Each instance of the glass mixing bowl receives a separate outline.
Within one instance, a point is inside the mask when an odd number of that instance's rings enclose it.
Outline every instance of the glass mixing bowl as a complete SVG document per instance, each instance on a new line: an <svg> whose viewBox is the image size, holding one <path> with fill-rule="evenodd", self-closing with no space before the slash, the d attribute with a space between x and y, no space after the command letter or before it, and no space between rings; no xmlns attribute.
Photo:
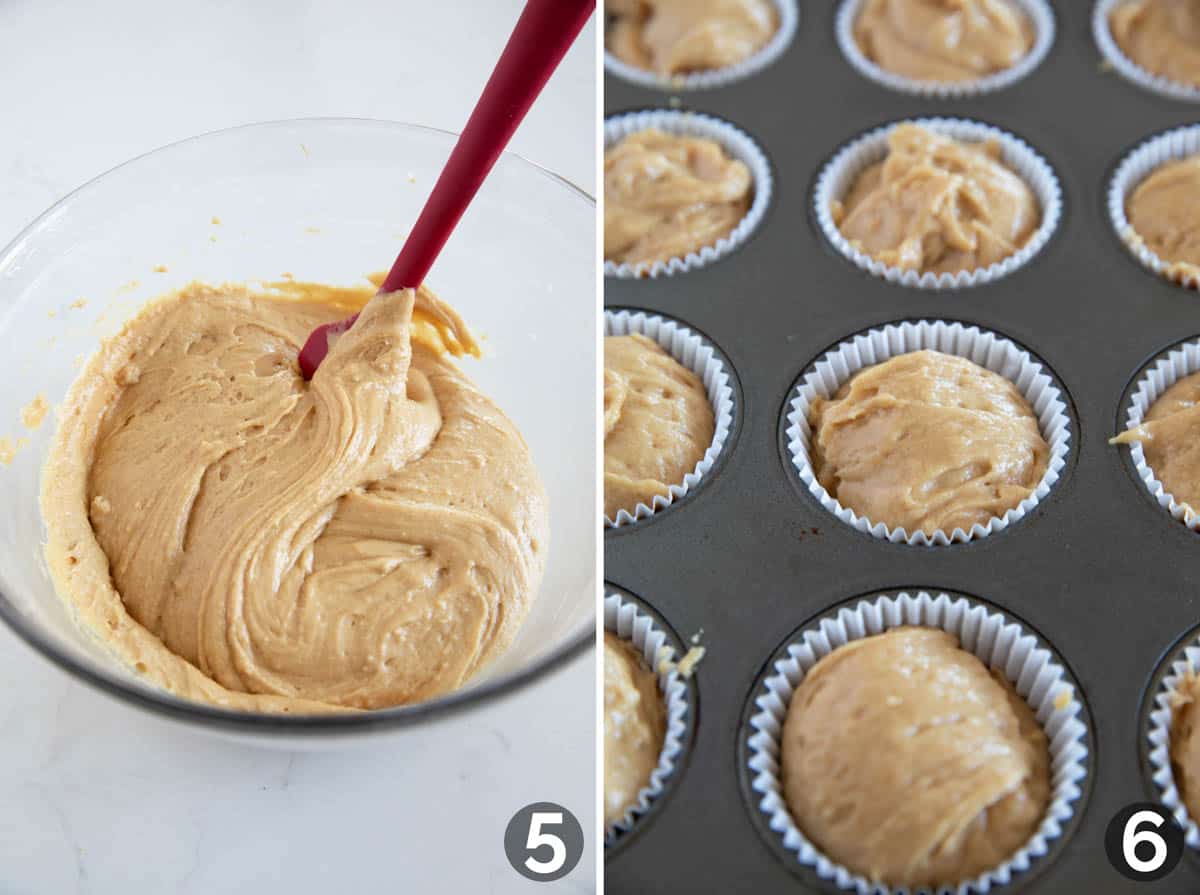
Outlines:
<svg viewBox="0 0 1200 895"><path fill-rule="evenodd" d="M112 656L56 593L43 558L45 530L39 506L40 475L57 424L52 414L36 429L23 425L21 411L39 396L58 405L87 357L146 301L191 281L273 281L283 276L330 283L363 282L362 275L389 267L453 146L455 135L421 126L373 120L317 119L254 124L195 137L131 160L78 189L35 220L0 254L0 356L5 358L8 387L0 392L0 432L18 450L0 473L0 618L43 656L102 691L152 713L238 738L289 746L390 732L484 704L547 673L592 643L597 592L595 219L593 198L561 178L511 153L501 157L433 268L429 284L462 313L484 346L484 359L460 361L472 379L511 416L530 446L549 495L551 531L548 565L541 590L516 641L499 660L459 691L425 703L355 714L284 716L229 711L177 698L144 682Z"/></svg>

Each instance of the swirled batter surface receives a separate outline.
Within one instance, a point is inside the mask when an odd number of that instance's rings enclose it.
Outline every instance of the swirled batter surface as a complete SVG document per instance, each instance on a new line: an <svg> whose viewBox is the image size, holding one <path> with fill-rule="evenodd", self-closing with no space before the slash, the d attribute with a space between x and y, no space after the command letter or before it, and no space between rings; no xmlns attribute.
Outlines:
<svg viewBox="0 0 1200 895"><path fill-rule="evenodd" d="M730 158L717 142L703 138L676 136L652 128L629 135L604 153L604 259L634 265L647 265L687 255L714 244L733 230L749 210L753 193L753 178L745 162Z"/></svg>
<svg viewBox="0 0 1200 895"><path fill-rule="evenodd" d="M241 709L283 711L384 707L422 700L455 689L507 647L527 612L543 573L548 517L542 487L520 433L441 351L477 351L469 333L451 309L423 288L378 296L335 344L310 383L299 374L295 355L313 326L343 317L373 290L306 288L303 300L250 292L243 287L197 287L152 304L101 349L70 390L44 478L43 508L48 530L47 558L56 582L86 623L146 678L181 696Z"/></svg>
<svg viewBox="0 0 1200 895"><path fill-rule="evenodd" d="M856 247L887 265L924 272L947 273L985 268L1020 250L1038 228L1040 221L1039 203L1028 185L1002 162L998 143L968 144L913 124L900 124L888 135L888 155L884 161L869 166L859 175L846 196L832 204L833 217L844 236Z"/></svg>
<svg viewBox="0 0 1200 895"><path fill-rule="evenodd" d="M604 637L604 816L606 825L619 821L636 801L638 794L649 782L651 774L658 764L666 730L666 710L656 677L630 643L607 631Z"/></svg>
<svg viewBox="0 0 1200 895"><path fill-rule="evenodd" d="M714 413L702 381L648 337L638 334L606 337L604 347L604 487L605 515L612 520L622 508L633 514L638 502L651 505L655 495L667 495L671 485L682 484L685 474L692 472L711 444L715 430Z"/></svg>
<svg viewBox="0 0 1200 895"><path fill-rule="evenodd" d="M864 55L886 70L911 79L923 81L952 82L977 79L1012 67L1031 50L1034 37L1033 25L1014 4L1005 0L867 0L854 24L854 37Z"/></svg>
<svg viewBox="0 0 1200 895"><path fill-rule="evenodd" d="M1116 6L1109 15L1110 32L1123 53L1137 65L1152 74L1183 84L1200 85L1200 5L1190 0L1131 0Z"/></svg>
<svg viewBox="0 0 1200 895"><path fill-rule="evenodd" d="M765 46L779 28L778 13L772 0L606 0L605 10L610 20L606 33L606 47L627 64L666 76L727 67L745 60Z"/></svg>
<svg viewBox="0 0 1200 895"><path fill-rule="evenodd" d="M1029 706L999 672L990 672L979 659L959 647L956 637L939 629L908 627L850 642L821 659L806 675L789 703L781 744L782 780L786 801L800 829L829 857L871 880L912 890L953 886L999 865L1025 844L1039 826L1049 801L1049 754L1046 737Z"/></svg>
<svg viewBox="0 0 1200 895"><path fill-rule="evenodd" d="M1196 438L1200 430L1200 374L1192 374L1181 379L1171 386L1150 406L1141 425L1122 433L1113 439L1114 443L1127 444L1139 440L1142 444L1146 462L1167 491L1179 502L1187 505L1193 514L1200 508L1200 439Z"/></svg>
<svg viewBox="0 0 1200 895"><path fill-rule="evenodd" d="M1012 382L963 358L932 351L906 353L860 371L829 400L816 399L811 409L813 466L819 481L832 496L861 516L908 532L967 531L1014 507L1031 494L1045 473L1050 452L1030 406Z"/></svg>
<svg viewBox="0 0 1200 895"><path fill-rule="evenodd" d="M1168 265L1167 275L1172 277L1200 275L1200 155L1167 162L1154 170L1135 188L1126 202L1126 216L1137 238Z"/></svg>

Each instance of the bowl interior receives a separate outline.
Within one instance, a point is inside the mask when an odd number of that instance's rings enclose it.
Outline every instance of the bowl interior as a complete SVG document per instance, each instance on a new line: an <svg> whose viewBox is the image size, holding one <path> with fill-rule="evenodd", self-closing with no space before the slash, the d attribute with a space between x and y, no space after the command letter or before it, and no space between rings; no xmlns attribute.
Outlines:
<svg viewBox="0 0 1200 895"><path fill-rule="evenodd" d="M147 301L191 281L275 281L285 274L304 280L351 284L391 264L453 145L453 135L414 126L364 120L308 120L255 125L209 134L155 151L108 173L66 198L21 234L0 257L0 354L6 358L9 386L0 392L0 434L16 452L0 470L0 610L39 649L139 692L151 690L113 659L93 634L80 628L52 585L42 554L45 532L38 501L41 471L56 425L53 412L35 429L24 424L21 411L39 396L56 407L89 355ZM504 155L484 185L431 272L429 284L461 312L484 345L485 358L460 362L471 378L512 418L528 442L549 494L552 534L546 576L530 614L513 647L468 686L504 690L503 682L547 666L593 630L596 588L596 448L594 203L578 190L517 156Z"/></svg>

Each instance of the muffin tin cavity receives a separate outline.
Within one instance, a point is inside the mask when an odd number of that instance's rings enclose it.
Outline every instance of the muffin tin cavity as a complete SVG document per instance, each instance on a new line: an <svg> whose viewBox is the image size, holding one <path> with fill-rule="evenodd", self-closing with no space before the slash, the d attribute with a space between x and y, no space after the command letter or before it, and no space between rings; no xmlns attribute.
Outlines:
<svg viewBox="0 0 1200 895"><path fill-rule="evenodd" d="M667 726L658 765L623 818L605 829L605 853L613 852L638 834L640 829L652 821L654 811L683 773L695 731L698 706L698 691L695 677L684 678L674 666L687 654L688 648L665 619L643 601L624 590L606 582L603 609L604 630L629 642L658 677L659 692L666 704Z"/></svg>
<svg viewBox="0 0 1200 895"><path fill-rule="evenodd" d="M1048 242L1058 226L1063 208L1062 194L1057 175L1046 160L1023 140L1001 129L976 121L953 118L919 118L894 122L871 130L842 147L824 167L817 181L813 197L813 209L820 228L831 245L855 266L891 283L923 289L959 289L982 285L1010 274L1029 262ZM888 138L894 128L900 123L911 123L962 142L973 143L994 140L1000 144L1002 162L1023 179L1038 200L1041 217L1040 225L1022 246L1004 259L983 268L947 273L924 272L888 265L860 249L844 236L834 219L833 203L845 197L863 171L888 156Z"/></svg>
<svg viewBox="0 0 1200 895"><path fill-rule="evenodd" d="M673 110L649 110L610 117L604 122L605 151L627 136L652 128L674 135L703 138L717 142L730 157L742 161L749 169L753 179L754 193L749 210L732 231L714 244L689 253L683 258L677 257L647 265L634 265L604 260L604 276L625 279L655 278L674 275L706 266L729 254L752 236L764 216L772 198L773 175L766 155L755 140L735 125L712 116Z"/></svg>
<svg viewBox="0 0 1200 895"><path fill-rule="evenodd" d="M696 374L704 385L713 413L715 426L712 442L693 470L680 483L672 483L667 494L655 495L651 504L639 503L633 508L620 510L614 518L604 518L605 528L618 528L639 522L667 509L701 486L702 482L714 475L719 462L727 452L737 420L737 388L735 374L727 358L707 339L681 322L663 316L641 311L625 310L606 310L604 317L604 337L638 333L653 340L683 366Z"/></svg>
<svg viewBox="0 0 1200 895"><path fill-rule="evenodd" d="M993 332L951 321L911 321L877 327L844 340L812 363L790 391L781 425L790 463L789 472L798 478L798 484L841 522L881 540L913 546L941 546L983 538L1003 530L1024 517L1048 495L1066 468L1071 452L1074 426L1065 392L1047 365L1012 341ZM964 358L1013 382L1031 407L1050 451L1046 471L1031 495L985 525L975 524L968 532L956 527L951 533L939 529L932 534L889 527L884 520L871 520L842 505L818 480L811 459L812 444L811 409L816 398L830 398L859 371L908 352L930 349Z"/></svg>
<svg viewBox="0 0 1200 895"><path fill-rule="evenodd" d="M606 49L604 53L604 66L607 73L642 87L676 91L699 90L724 86L749 78L773 63L790 48L800 24L800 11L797 0L773 0L778 16L778 28L770 40L758 51L743 61L730 66L668 77L628 64Z"/></svg>
<svg viewBox="0 0 1200 895"><path fill-rule="evenodd" d="M798 829L785 802L780 777L780 739L789 701L807 672L822 658L849 642L907 625L939 628L954 635L962 648L978 657L986 667L999 669L1030 706L1045 733L1050 751L1050 793L1048 807L1034 835L1010 858L994 868L949 890L964 895L989 892L1040 871L1061 849L1079 822L1091 767L1090 716L1079 688L1055 650L1038 634L990 604L958 594L923 590L885 592L835 606L790 634L769 660L750 690L739 735L739 770L743 792L754 825L771 850L804 880L815 878L847 891L891 895L892 890L872 882L831 861Z"/></svg>
<svg viewBox="0 0 1200 895"><path fill-rule="evenodd" d="M1050 52L1055 39L1056 26L1053 11L1045 0L1013 0L1013 4L1022 12L1033 26L1034 36L1031 49L1012 66L978 79L946 82L916 80L887 70L868 58L861 49L854 35L854 27L866 0L843 0L838 10L835 26L837 43L847 62L860 74L879 85L900 92L935 99L959 99L970 98L1004 89L1026 77L1038 67Z"/></svg>

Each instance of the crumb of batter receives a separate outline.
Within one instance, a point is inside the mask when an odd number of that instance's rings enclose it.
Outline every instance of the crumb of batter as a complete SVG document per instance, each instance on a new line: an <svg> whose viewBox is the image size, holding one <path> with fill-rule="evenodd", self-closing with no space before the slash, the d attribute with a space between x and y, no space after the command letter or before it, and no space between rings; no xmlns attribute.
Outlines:
<svg viewBox="0 0 1200 895"><path fill-rule="evenodd" d="M39 428L46 416L48 411L48 405L43 394L38 394L32 401L21 410L21 419L24 426L30 429L34 429Z"/></svg>

